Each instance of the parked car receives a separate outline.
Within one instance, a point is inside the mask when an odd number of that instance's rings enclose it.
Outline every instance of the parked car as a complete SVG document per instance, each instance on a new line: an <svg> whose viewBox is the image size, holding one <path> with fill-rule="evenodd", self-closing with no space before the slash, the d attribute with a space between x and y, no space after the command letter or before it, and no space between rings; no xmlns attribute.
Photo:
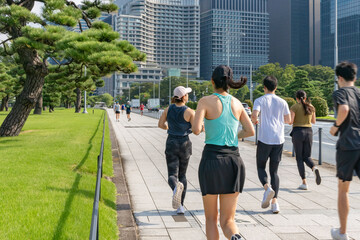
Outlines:
<svg viewBox="0 0 360 240"><path fill-rule="evenodd" d="M249 116L250 118L251 114L251 109L247 103L242 103L243 106L246 112Z"/></svg>

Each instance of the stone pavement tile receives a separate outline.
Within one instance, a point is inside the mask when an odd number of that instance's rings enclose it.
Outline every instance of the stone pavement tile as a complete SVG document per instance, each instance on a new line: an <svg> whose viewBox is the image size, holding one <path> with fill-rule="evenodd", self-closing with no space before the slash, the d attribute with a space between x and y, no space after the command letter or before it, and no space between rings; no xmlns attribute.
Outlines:
<svg viewBox="0 0 360 240"><path fill-rule="evenodd" d="M274 233L269 229L263 226L249 226L247 227L243 227L239 229L242 236L247 240L279 240L282 238L280 238Z"/></svg>
<svg viewBox="0 0 360 240"><path fill-rule="evenodd" d="M169 234L171 238L171 240L180 240L191 239L202 240L206 240L206 238L203 232L200 228L182 228L178 229L168 229Z"/></svg>
<svg viewBox="0 0 360 240"><path fill-rule="evenodd" d="M154 236L156 237L149 236L151 237L145 236L140 236L140 240L171 240L170 237L164 236Z"/></svg>
<svg viewBox="0 0 360 240"><path fill-rule="evenodd" d="M325 226L302 226L303 229L307 232L313 236L317 239L331 239L331 235L330 231L332 227L330 226L332 225L329 225Z"/></svg>
<svg viewBox="0 0 360 240"><path fill-rule="evenodd" d="M290 233L304 233L305 231L305 230L298 226L269 226L269 229L276 234L280 233L284 234L283 233L289 234Z"/></svg>
<svg viewBox="0 0 360 240"><path fill-rule="evenodd" d="M356 231L350 231L349 229L348 233L349 237L356 240L360 239L360 230L359 229Z"/></svg>
<svg viewBox="0 0 360 240"><path fill-rule="evenodd" d="M293 233L289 234L283 233L284 234L279 234L277 235L281 238L279 239L288 240L313 240L317 238L315 238L309 234L307 233Z"/></svg>
<svg viewBox="0 0 360 240"><path fill-rule="evenodd" d="M160 237L158 238L164 237L168 237L168 233L166 229L141 229L139 232L140 238L149 237Z"/></svg>

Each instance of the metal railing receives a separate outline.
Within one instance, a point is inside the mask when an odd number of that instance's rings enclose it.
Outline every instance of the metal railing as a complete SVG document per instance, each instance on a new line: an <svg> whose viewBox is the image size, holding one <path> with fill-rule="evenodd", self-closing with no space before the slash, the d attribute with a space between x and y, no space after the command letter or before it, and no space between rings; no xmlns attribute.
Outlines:
<svg viewBox="0 0 360 240"><path fill-rule="evenodd" d="M96 184L94 200L93 207L92 218L91 222L90 235L89 239L92 240L98 240L99 236L99 204L101 193L101 181L103 170L102 172L103 160L104 141L105 131L105 125L106 115L104 112L103 129L102 142L101 144L100 153L98 156L97 173Z"/></svg>

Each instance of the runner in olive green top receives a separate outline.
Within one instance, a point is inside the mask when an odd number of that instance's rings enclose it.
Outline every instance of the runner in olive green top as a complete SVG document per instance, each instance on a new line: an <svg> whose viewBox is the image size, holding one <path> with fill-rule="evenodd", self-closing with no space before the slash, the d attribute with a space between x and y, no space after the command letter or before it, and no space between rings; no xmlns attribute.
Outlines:
<svg viewBox="0 0 360 240"><path fill-rule="evenodd" d="M302 179L302 183L299 187L299 189L306 190L308 189L305 173L304 162L315 174L316 178L316 182L318 185L321 183L321 179L319 171L316 167L311 157L311 152L313 137L312 124L315 124L316 120L315 109L311 104L306 102L306 92L302 90L296 91L296 99L297 103L291 107L290 111L291 115L291 124L293 125L293 129L290 135L292 136L292 140L296 156L297 164L299 173Z"/></svg>

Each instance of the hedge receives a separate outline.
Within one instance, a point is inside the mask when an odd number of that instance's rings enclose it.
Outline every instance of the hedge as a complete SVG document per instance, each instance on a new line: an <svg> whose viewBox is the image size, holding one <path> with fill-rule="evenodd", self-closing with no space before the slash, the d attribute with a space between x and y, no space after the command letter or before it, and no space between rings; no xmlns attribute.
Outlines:
<svg viewBox="0 0 360 240"><path fill-rule="evenodd" d="M251 100L247 99L243 102L246 103L247 103L251 109L252 112L253 109L253 104Z"/></svg>
<svg viewBox="0 0 360 240"><path fill-rule="evenodd" d="M314 97L312 98L311 99L311 103L315 108L317 118L318 117L323 117L328 116L329 112L328 111L328 106L326 100L320 97Z"/></svg>
<svg viewBox="0 0 360 240"><path fill-rule="evenodd" d="M194 110L196 110L198 102L194 102L190 101L187 103L185 104L190 108Z"/></svg>
<svg viewBox="0 0 360 240"><path fill-rule="evenodd" d="M291 108L295 103L296 105L296 102L293 98L289 97L283 97L283 98L288 104L289 108Z"/></svg>

